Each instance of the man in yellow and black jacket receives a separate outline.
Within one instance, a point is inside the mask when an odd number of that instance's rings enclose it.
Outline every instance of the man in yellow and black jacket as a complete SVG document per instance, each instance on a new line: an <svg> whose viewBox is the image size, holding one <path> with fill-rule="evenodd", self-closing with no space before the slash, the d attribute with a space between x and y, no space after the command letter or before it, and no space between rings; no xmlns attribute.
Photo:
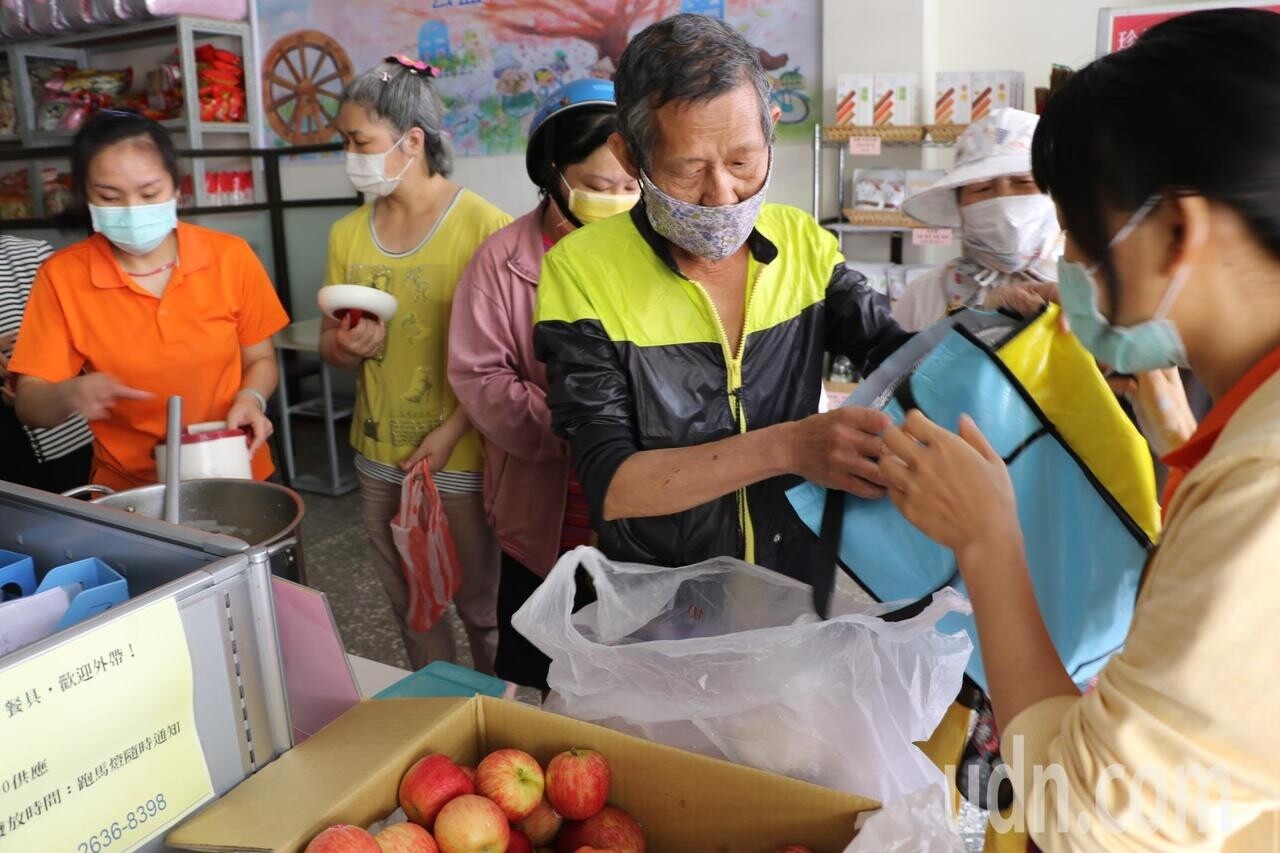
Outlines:
<svg viewBox="0 0 1280 853"><path fill-rule="evenodd" d="M845 266L834 237L798 208L762 203L772 167L770 103L756 53L739 34L715 19L679 14L638 34L622 57L616 82L621 133L610 142L614 154L641 183L644 199L629 213L594 223L565 237L544 257L534 333L537 356L547 363L553 428L571 444L576 471L592 509L601 549L612 559L662 565L683 565L718 556L733 556L808 581L816 561L817 541L794 515L783 493L802 478L871 498L884 494L874 465L887 419L879 412L845 409L817 416L825 353L848 356L863 372L872 369L909 337L891 318L888 301Z"/></svg>

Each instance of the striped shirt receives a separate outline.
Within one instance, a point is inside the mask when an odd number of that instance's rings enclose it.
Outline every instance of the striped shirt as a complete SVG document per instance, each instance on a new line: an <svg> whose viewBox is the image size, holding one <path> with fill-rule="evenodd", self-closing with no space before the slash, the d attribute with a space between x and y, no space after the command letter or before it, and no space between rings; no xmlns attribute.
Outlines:
<svg viewBox="0 0 1280 853"><path fill-rule="evenodd" d="M484 472L438 471L437 472L431 476L439 492L452 493L482 493L484 489ZM406 473L397 466L387 465L368 458L357 452L354 458L354 465L358 473L372 479L401 486L406 478Z"/></svg>
<svg viewBox="0 0 1280 853"><path fill-rule="evenodd" d="M37 271L43 261L52 254L52 248L43 241L0 235L0 337L20 329L23 315ZM23 427L38 462L42 463L61 458L91 443L93 439L87 423L81 417L75 416L53 429L35 429ZM5 357L12 357L13 346L4 349Z"/></svg>

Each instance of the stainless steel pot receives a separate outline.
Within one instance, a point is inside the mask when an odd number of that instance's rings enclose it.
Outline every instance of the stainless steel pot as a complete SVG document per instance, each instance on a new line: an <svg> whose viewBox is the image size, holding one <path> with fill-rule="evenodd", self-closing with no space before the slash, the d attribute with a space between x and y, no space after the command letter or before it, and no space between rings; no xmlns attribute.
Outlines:
<svg viewBox="0 0 1280 853"><path fill-rule="evenodd" d="M304 514L304 502L294 491L274 483L234 479L185 480L179 488L181 525L207 532L221 533L241 540L252 546L266 546L271 554L271 567L274 574L302 583L307 582L300 536L300 524ZM158 484L115 493L106 487L90 485L64 493L70 498L99 492L102 496L92 499L93 503L157 519L163 519L165 485Z"/></svg>

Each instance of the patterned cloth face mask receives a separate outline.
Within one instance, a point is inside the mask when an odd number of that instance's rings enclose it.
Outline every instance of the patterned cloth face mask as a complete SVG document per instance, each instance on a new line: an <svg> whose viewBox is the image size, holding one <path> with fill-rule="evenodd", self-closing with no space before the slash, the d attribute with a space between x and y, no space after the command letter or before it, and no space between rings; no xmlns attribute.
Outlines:
<svg viewBox="0 0 1280 853"><path fill-rule="evenodd" d="M725 259L742 247L753 229L766 196L772 173L772 151L764 183L758 192L749 198L735 204L709 207L682 201L668 195L656 186L646 172L641 171L640 176L649 222L657 233L695 256L716 261Z"/></svg>

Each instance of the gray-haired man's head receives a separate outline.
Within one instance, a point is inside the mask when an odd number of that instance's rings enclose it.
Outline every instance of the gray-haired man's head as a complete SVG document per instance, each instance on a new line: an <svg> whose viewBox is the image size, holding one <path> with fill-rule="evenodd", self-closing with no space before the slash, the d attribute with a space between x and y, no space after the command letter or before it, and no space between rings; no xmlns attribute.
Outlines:
<svg viewBox="0 0 1280 853"><path fill-rule="evenodd" d="M701 103L720 97L743 85L751 86L758 96L760 126L766 142L771 140L773 132L769 81L760 62L758 51L738 32L721 20L697 14L680 14L648 26L632 40L621 57L615 79L620 131L638 168L648 170L654 147L658 144L655 112L664 105L675 102Z"/></svg>

